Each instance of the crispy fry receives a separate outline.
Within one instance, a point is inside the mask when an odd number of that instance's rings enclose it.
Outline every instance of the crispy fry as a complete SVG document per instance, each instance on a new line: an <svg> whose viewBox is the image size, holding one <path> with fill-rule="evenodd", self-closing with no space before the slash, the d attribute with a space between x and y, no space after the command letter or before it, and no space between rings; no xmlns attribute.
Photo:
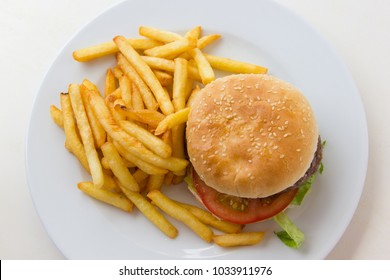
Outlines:
<svg viewBox="0 0 390 280"><path fill-rule="evenodd" d="M198 40L200 36L202 31L202 27L201 26L197 26L193 28L186 33L184 37L186 38L190 38L197 41Z"/></svg>
<svg viewBox="0 0 390 280"><path fill-rule="evenodd" d="M106 190L103 188L98 188L91 182L81 182L77 184L77 185L79 189L88 195L98 200L116 207L121 209L127 212L131 212L133 207L133 204L128 198L121 194L116 193Z"/></svg>
<svg viewBox="0 0 390 280"><path fill-rule="evenodd" d="M118 64L127 76L137 87L140 93L147 108L152 110L156 110L159 106L154 96L149 88L134 68L130 63L122 54L118 54L117 56L117 60Z"/></svg>
<svg viewBox="0 0 390 280"><path fill-rule="evenodd" d="M166 213L176 219L182 222L195 232L199 236L204 240L208 242L211 242L213 238L213 233L211 229L199 221L196 217L183 207L176 203L172 200L163 194L158 190L151 190L147 195L156 205Z"/></svg>
<svg viewBox="0 0 390 280"><path fill-rule="evenodd" d="M185 123L187 121L189 112L190 112L190 108L185 108L183 109L178 111L165 117L159 124L157 128L156 127L155 135L159 135L163 133L167 130L172 128L177 125Z"/></svg>
<svg viewBox="0 0 390 280"><path fill-rule="evenodd" d="M50 108L50 113L53 120L59 127L63 128L64 126L63 121L63 117L62 112L59 108L54 105L51 105Z"/></svg>
<svg viewBox="0 0 390 280"><path fill-rule="evenodd" d="M149 176L146 186L146 191L147 193L153 190L160 190L164 182L164 179L165 175L153 175Z"/></svg>
<svg viewBox="0 0 390 280"><path fill-rule="evenodd" d="M216 56L208 54L204 54L204 55L212 67L223 71L226 71L234 73L249 73L262 74L266 74L268 70L267 68L261 66L235 60L227 58L221 57Z"/></svg>
<svg viewBox="0 0 390 280"><path fill-rule="evenodd" d="M76 61L83 62L89 61L98 58L118 52L118 49L114 42L111 41L107 42L88 47L77 50L73 52L73 57ZM158 46L162 44L154 40L146 39L132 39L130 38L126 40L136 49L148 49Z"/></svg>
<svg viewBox="0 0 390 280"><path fill-rule="evenodd" d="M196 206L184 203L178 202L176 203L178 203L183 207L185 208L198 218L201 222L214 228L227 233L237 233L241 231L243 227L244 226L224 221L218 219L209 212L200 208Z"/></svg>
<svg viewBox="0 0 390 280"><path fill-rule="evenodd" d="M156 128L158 125L165 117L163 114L157 111L145 109L137 110L130 109L124 106L116 105L114 110L120 111L130 120L143 123L148 125L153 128Z"/></svg>
<svg viewBox="0 0 390 280"><path fill-rule="evenodd" d="M106 142L101 148L104 156L107 160L110 168L123 187L136 192L140 190L138 185L119 154L114 145L110 142Z"/></svg>
<svg viewBox="0 0 390 280"><path fill-rule="evenodd" d="M136 138L148 148L155 153L160 156L166 158L170 157L172 153L172 148L161 139L156 136L145 129L132 122L128 121L120 121L119 123L122 128L128 133Z"/></svg>
<svg viewBox="0 0 390 280"><path fill-rule="evenodd" d="M213 241L218 245L224 247L243 246L254 245L258 243L263 239L264 233L265 232L242 232L238 233L233 233L220 235L216 235L213 237Z"/></svg>
<svg viewBox="0 0 390 280"><path fill-rule="evenodd" d="M61 93L60 96L61 107L63 114L64 129L66 140L67 145L72 153L76 156L84 168L90 173L90 170L84 147L78 135L72 107L69 95L68 93Z"/></svg>
<svg viewBox="0 0 390 280"><path fill-rule="evenodd" d="M133 109L138 110L143 110L145 108L143 99L141 94L138 88L133 84L132 91L132 105Z"/></svg>
<svg viewBox="0 0 390 280"><path fill-rule="evenodd" d="M168 43L182 38L183 37L178 34L173 32L162 30L156 28L144 26L140 26L139 29L139 35L144 36L154 40L166 43Z"/></svg>
<svg viewBox="0 0 390 280"><path fill-rule="evenodd" d="M87 91L88 90L83 83L80 87L80 92L83 102L88 119L90 125L94 140L95 146L97 148L99 148L105 143L106 139L106 133L95 115L91 106L88 100Z"/></svg>
<svg viewBox="0 0 390 280"><path fill-rule="evenodd" d="M112 170L111 169L109 165L108 160L107 158L103 156L101 159L101 163L103 168L108 170ZM132 168L137 166L133 163L123 158L122 159L123 162L127 168Z"/></svg>
<svg viewBox="0 0 390 280"><path fill-rule="evenodd" d="M219 34L210 34L212 35L207 35L202 37L198 39L197 43L197 47L200 49L202 49L209 45L220 38L221 38L221 35Z"/></svg>
<svg viewBox="0 0 390 280"><path fill-rule="evenodd" d="M134 192L122 187L122 190L127 197L132 201L139 211L141 211L144 215L146 217L156 226L164 233L171 238L175 238L178 233L177 229L165 218L155 207L140 194L136 192Z"/></svg>
<svg viewBox="0 0 390 280"><path fill-rule="evenodd" d="M160 57L165 58L174 57L186 51L195 47L196 45L196 40L191 40L186 38L182 38L177 40L176 40L161 46L158 46L144 51L144 55L145 54L149 56Z"/></svg>
<svg viewBox="0 0 390 280"><path fill-rule="evenodd" d="M126 75L122 75L119 79L119 84L121 92L121 95L124 102L127 107L131 107L132 105L132 85L129 79Z"/></svg>
<svg viewBox="0 0 390 280"><path fill-rule="evenodd" d="M102 168L98 154L95 148L94 140L91 128L88 121L87 114L86 114L81 95L79 85L75 84L69 84L69 94L72 106L81 138L83 144L90 169L91 174L94 184L98 187L102 187L104 183L104 178Z"/></svg>
<svg viewBox="0 0 390 280"><path fill-rule="evenodd" d="M115 36L114 41L117 45L120 51L133 66L151 90L160 106L160 108L165 115L171 114L174 110L173 106L169 97L165 92L162 87L155 75L151 69L134 49L126 40L123 36Z"/></svg>
<svg viewBox="0 0 390 280"><path fill-rule="evenodd" d="M187 91L188 69L188 64L186 59L182 58L177 58L174 60L175 64L174 79L172 93L172 101L176 112L180 110L185 108L185 105L187 96L186 89Z"/></svg>
<svg viewBox="0 0 390 280"><path fill-rule="evenodd" d="M113 73L111 68L108 68L107 72L106 70L106 74L104 88L104 96L107 96L113 92L116 88L116 82L115 77Z"/></svg>
<svg viewBox="0 0 390 280"><path fill-rule="evenodd" d="M199 48L195 48L189 51L190 54L194 59L198 67L199 73L203 84L207 84L214 80L215 79L215 75L213 70L209 62Z"/></svg>

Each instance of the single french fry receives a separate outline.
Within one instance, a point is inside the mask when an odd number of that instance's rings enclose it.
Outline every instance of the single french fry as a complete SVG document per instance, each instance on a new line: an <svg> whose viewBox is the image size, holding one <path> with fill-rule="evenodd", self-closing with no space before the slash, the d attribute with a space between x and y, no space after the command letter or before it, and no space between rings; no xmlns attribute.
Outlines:
<svg viewBox="0 0 390 280"><path fill-rule="evenodd" d="M198 40L200 36L202 31L202 27L200 26L195 26L195 27L191 29L186 33L184 37L189 38L196 40Z"/></svg>
<svg viewBox="0 0 390 280"><path fill-rule="evenodd" d="M76 124L74 119L74 115L69 95L68 93L61 93L60 96L61 107L63 114L64 131L66 138L66 144L71 152L75 155L85 169L90 173L90 170L84 147L78 135Z"/></svg>
<svg viewBox="0 0 390 280"><path fill-rule="evenodd" d="M188 71L188 63L186 59L182 58L177 58L174 60L175 64L174 79L173 83L172 96L173 99L172 102L174 106L176 112L180 110L185 108L186 99L187 95L186 91L187 89Z"/></svg>
<svg viewBox="0 0 390 280"><path fill-rule="evenodd" d="M108 96L110 94L115 90L117 86L116 87L116 82L115 77L111 68L108 68L106 72L105 82L104 87L104 96Z"/></svg>
<svg viewBox="0 0 390 280"><path fill-rule="evenodd" d="M103 168L108 170L112 170L111 169L108 162L107 158L104 157L104 155L101 159L101 163ZM123 162L127 168L132 168L137 166L133 163L123 158L122 159Z"/></svg>
<svg viewBox="0 0 390 280"><path fill-rule="evenodd" d="M140 193L131 191L127 189L122 187L123 192L134 204L141 213L146 217L157 227L165 234L170 238L174 238L177 236L178 232L176 228L144 197Z"/></svg>
<svg viewBox="0 0 390 280"><path fill-rule="evenodd" d="M153 110L145 109L137 110L128 108L124 106L115 105L115 110L120 111L125 115L127 119L138 122L146 124L152 128L156 128L158 125L165 117L163 114L157 111Z"/></svg>
<svg viewBox="0 0 390 280"><path fill-rule="evenodd" d="M165 58L174 57L186 51L195 47L196 45L196 40L190 40L186 38L181 38L181 39L173 41L169 43L149 49L144 51L144 54L149 55L147 56L160 57Z"/></svg>
<svg viewBox="0 0 390 280"><path fill-rule="evenodd" d="M211 82L215 79L215 74L209 62L199 48L195 48L189 51L190 54L194 59L198 67L199 73L203 84L207 84Z"/></svg>
<svg viewBox="0 0 390 280"><path fill-rule="evenodd" d="M146 191L147 193L153 190L160 190L164 182L164 179L165 175L150 175L146 184Z"/></svg>
<svg viewBox="0 0 390 280"><path fill-rule="evenodd" d="M82 62L86 62L98 58L112 54L118 52L118 49L114 42L111 41L80 49L73 52L73 58L77 61ZM136 39L128 38L128 42L136 49L142 50L149 49L162 44L154 40L146 39L142 38Z"/></svg>
<svg viewBox="0 0 390 280"><path fill-rule="evenodd" d="M196 217L183 207L169 198L163 194L158 190L151 190L147 195L156 205L166 213L176 219L182 222L195 232L199 236L204 240L208 242L211 242L213 238L213 233L211 229L207 226L200 222Z"/></svg>
<svg viewBox="0 0 390 280"><path fill-rule="evenodd" d="M221 35L219 34L211 34L202 37L198 39L197 44L197 48L202 49L209 45L220 38L221 38Z"/></svg>
<svg viewBox="0 0 390 280"><path fill-rule="evenodd" d="M165 92L162 87L155 75L151 69L140 56L136 50L126 40L123 36L115 36L114 41L123 55L125 56L127 60L131 63L138 73L149 87L153 93L156 99L159 104L161 111L166 115L170 114L174 112L173 106L169 97Z"/></svg>
<svg viewBox="0 0 390 280"><path fill-rule="evenodd" d="M123 187L136 192L140 190L138 185L119 154L114 145L110 142L106 142L101 148L104 156L107 160L110 168Z"/></svg>
<svg viewBox="0 0 390 280"><path fill-rule="evenodd" d="M235 73L241 73L246 74L244 73L251 74L249 73L260 74L266 74L268 70L266 67L261 66L249 63L239 61L228 58L220 57L208 54L204 54L205 57L212 67L220 70Z"/></svg>
<svg viewBox="0 0 390 280"><path fill-rule="evenodd" d="M157 128L156 127L155 135L159 135L163 133L167 130L172 128L177 125L185 123L187 121L189 112L190 112L190 108L185 108L183 109L178 111L165 117L159 124Z"/></svg>
<svg viewBox="0 0 390 280"><path fill-rule="evenodd" d="M184 203L178 202L176 203L178 203L189 211L194 215L203 223L223 232L228 233L237 233L241 231L243 227L242 225L231 223L226 221L220 220L213 215L211 213L196 206Z"/></svg>
<svg viewBox="0 0 390 280"><path fill-rule="evenodd" d="M231 233L219 235L215 235L212 240L218 245L223 247L244 246L254 245L258 243L263 239L264 233L265 232L242 232L238 233Z"/></svg>
<svg viewBox="0 0 390 280"><path fill-rule="evenodd" d="M147 108L153 110L157 110L158 106L159 106L153 94L149 88L134 68L130 63L122 54L118 54L117 56L117 60L118 64L122 70L127 76L137 87L140 93Z"/></svg>
<svg viewBox="0 0 390 280"><path fill-rule="evenodd" d="M172 149L170 145L166 144L164 141L147 130L134 123L130 121L120 121L119 123L122 128L129 134L136 138L148 148L155 153L160 156L164 158L170 157L172 153Z"/></svg>
<svg viewBox="0 0 390 280"><path fill-rule="evenodd" d="M121 95L124 102L127 107L131 107L132 105L132 85L129 79L126 75L122 75L119 79L119 84L121 92Z"/></svg>
<svg viewBox="0 0 390 280"><path fill-rule="evenodd" d="M94 184L98 187L102 187L104 183L104 178L102 168L98 154L95 147L93 135L83 103L80 91L79 85L75 84L69 84L69 94L77 125L78 129L85 151L90 169L91 174Z"/></svg>
<svg viewBox="0 0 390 280"><path fill-rule="evenodd" d="M55 124L62 128L64 127L63 121L63 117L62 112L59 108L54 105L51 105L50 108L50 113L53 120Z"/></svg>
<svg viewBox="0 0 390 280"><path fill-rule="evenodd" d="M80 92L88 119L90 125L94 140L95 146L97 148L99 148L105 143L106 139L106 133L95 115L91 106L88 100L87 92L88 90L83 83L80 87Z"/></svg>
<svg viewBox="0 0 390 280"><path fill-rule="evenodd" d="M142 110L145 108L144 103L144 101L140 92L138 88L137 88L134 83L132 86L132 108L136 110Z"/></svg>
<svg viewBox="0 0 390 280"><path fill-rule="evenodd" d="M162 30L156 28L144 26L140 26L139 29L139 34L142 36L147 37L154 40L166 43L170 43L171 42L182 38L183 37L178 34L173 32Z"/></svg>
<svg viewBox="0 0 390 280"><path fill-rule="evenodd" d="M103 188L98 188L92 183L94 182L81 182L77 184L78 188L79 189L88 195L98 200L116 207L121 209L127 212L132 212L133 204L126 196L113 192L107 190Z"/></svg>

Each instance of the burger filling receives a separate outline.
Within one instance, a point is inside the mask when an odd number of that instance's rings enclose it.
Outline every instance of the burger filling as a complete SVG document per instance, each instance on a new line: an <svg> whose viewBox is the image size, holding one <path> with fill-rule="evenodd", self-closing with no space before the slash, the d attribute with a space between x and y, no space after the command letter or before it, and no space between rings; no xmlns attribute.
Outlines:
<svg viewBox="0 0 390 280"><path fill-rule="evenodd" d="M273 217L282 211L291 204L299 205L310 188L321 165L323 145L319 139L316 151L311 164L305 175L301 178L292 186L281 192L265 198L243 198L221 193L210 187L205 184L194 170L192 172L192 180L193 184L188 184L193 187L192 191L196 193L206 208L216 216L224 220L239 224L248 224L264 220Z"/></svg>

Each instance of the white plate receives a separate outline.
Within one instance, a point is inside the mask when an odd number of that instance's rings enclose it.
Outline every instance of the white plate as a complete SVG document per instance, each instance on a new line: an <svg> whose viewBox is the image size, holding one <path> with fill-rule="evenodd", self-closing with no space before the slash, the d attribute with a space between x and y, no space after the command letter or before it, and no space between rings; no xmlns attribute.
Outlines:
<svg viewBox="0 0 390 280"><path fill-rule="evenodd" d="M357 206L364 183L368 154L368 140L365 116L359 94L347 69L329 45L318 33L299 17L271 1L266 1L198 0L190 5L187 1L134 0L121 3L100 15L76 34L59 54L48 72L36 97L27 138L26 165L28 181L36 208L49 234L65 257L72 259L276 259L321 259L326 257L342 235L348 225ZM311 194L300 208L290 210L289 215L306 235L306 241L300 250L291 249L283 245L272 232L278 227L271 221L253 225L249 228L267 231L264 241L259 246L230 249L225 249L206 243L174 220L181 234L174 241L167 238L142 216L136 212L130 215L89 198L77 189L76 183L89 178L77 161L64 147L64 132L52 122L49 113L50 104L59 104L59 93L66 90L70 82L81 82L85 77L102 85L106 68L114 63L113 58L106 58L87 63L79 63L72 60L72 50L112 39L115 35L136 36L140 25L152 26L178 32L182 32L197 25L202 25L206 33L220 33L224 38L212 48L208 52L265 65L270 68L270 73L294 84L307 95L315 111L322 137L327 140L324 159L325 171L318 179ZM184 187L168 190L181 199L192 199Z"/></svg>

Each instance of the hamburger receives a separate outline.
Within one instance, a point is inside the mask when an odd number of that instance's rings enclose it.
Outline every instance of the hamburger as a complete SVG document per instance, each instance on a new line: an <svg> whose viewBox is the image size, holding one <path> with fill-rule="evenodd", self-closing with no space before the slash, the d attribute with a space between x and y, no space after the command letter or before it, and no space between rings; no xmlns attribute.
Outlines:
<svg viewBox="0 0 390 280"><path fill-rule="evenodd" d="M306 97L296 88L290 84L270 75L256 74L236 74L217 79L203 88L193 99L186 129L187 152L192 166L191 172L192 182L190 189L206 208L218 218L238 224L248 224L271 218L284 210L297 195L302 185L312 178L319 168L322 157L322 147L315 115Z"/></svg>

